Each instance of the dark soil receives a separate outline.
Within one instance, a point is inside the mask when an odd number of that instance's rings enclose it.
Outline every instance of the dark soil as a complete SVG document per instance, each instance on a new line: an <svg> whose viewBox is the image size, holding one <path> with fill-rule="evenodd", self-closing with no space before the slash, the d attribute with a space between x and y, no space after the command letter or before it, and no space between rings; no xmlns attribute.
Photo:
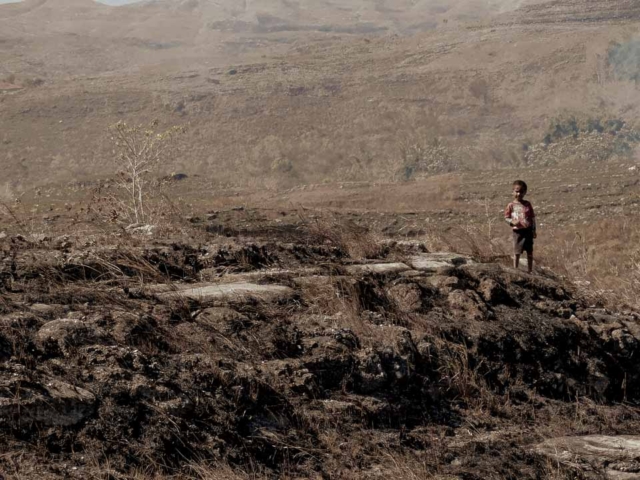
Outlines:
<svg viewBox="0 0 640 480"><path fill-rule="evenodd" d="M372 251L366 231L354 224L341 230L303 222L272 231L232 232L220 238L215 216L193 222L206 240L199 244L121 238L118 246L65 237L33 240L15 235L1 240L0 279L0 471L11 478L141 478L140 472L184 478L219 478L197 474L193 465L230 468L258 476L305 478L447 478L480 479L600 478L596 472L563 471L534 452L533 445L552 436L591 433L628 434L638 432L640 317L634 312L612 312L586 301L547 271L531 275L492 263L453 264L430 272L413 270L384 274L355 273L347 267L375 261L408 262L426 249L416 242L387 243ZM273 301L233 298L211 301L161 297L157 285L196 284L206 277L209 283L249 282L291 286L292 296Z"/></svg>

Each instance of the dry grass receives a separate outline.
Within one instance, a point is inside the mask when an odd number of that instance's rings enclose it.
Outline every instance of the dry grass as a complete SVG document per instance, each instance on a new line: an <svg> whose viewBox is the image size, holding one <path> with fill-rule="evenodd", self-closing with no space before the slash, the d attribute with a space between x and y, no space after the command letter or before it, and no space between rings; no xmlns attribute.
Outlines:
<svg viewBox="0 0 640 480"><path fill-rule="evenodd" d="M377 238L368 228L357 225L351 221L343 219L329 213L321 215L312 215L309 211L302 210L298 213L301 221L300 229L308 235L308 240L313 243L330 245L340 249L354 259L362 259L379 258L382 252L382 248Z"/></svg>
<svg viewBox="0 0 640 480"><path fill-rule="evenodd" d="M338 477L352 480L376 477L396 477L400 479L447 478L445 474L448 463L439 456L442 452L436 444L419 455L398 452L394 445L379 443L380 448L367 450L361 445L343 445L344 439L337 433L333 436L324 431L320 438L328 451L348 457L349 462L359 461L366 469L344 472ZM308 307L308 313L329 316L337 328L349 328L359 336L365 347L380 342L388 342L388 332L372 324L363 314L363 297L355 282L337 276L323 284L319 282L302 288L302 295ZM482 365L473 365L470 353L464 345L453 344L436 337L434 344L440 367L438 375L448 397L476 415L486 415L488 411L503 408L499 403L505 398L490 391L481 375ZM566 250L558 250L556 261L576 259L577 264L567 263L564 267L569 274L571 268L579 269L581 275L595 275L594 265L600 265L604 260L597 255L597 249L589 250L589 241L607 245L607 248L623 250L625 240L617 239L614 243L611 236L621 231L635 242L638 234L632 222L606 223L583 233L584 242L567 243ZM264 472L242 471L223 464L208 465L194 464L178 475L156 474L157 467L132 472L128 475L115 477L130 480L244 480L269 478ZM156 268L142 257L131 246L131 251L126 250L123 257L99 259L99 265L106 272L103 279L119 280L133 276L142 284L147 279L161 280ZM444 231L440 242L448 241L451 248L459 248L484 257L495 256L498 243L493 241L498 236L493 232L494 224L488 220L477 227L478 240L472 231L467 231L464 240L457 237L448 240ZM320 224L313 232L316 238L323 238L341 248L352 248L354 252L366 251L369 240L366 236L362 240L347 227L327 225ZM557 426L573 433L592 426L594 415L589 409L597 410L598 406L576 402L575 409L564 425ZM559 466L549 460L541 478L558 479L567 477ZM99 466L103 473L86 477L101 480L111 478L108 466ZM607 259L620 267L630 253L622 250L619 257ZM279 478L292 478L285 465ZM14 478L32 478L32 472ZM266 316L273 319L283 314L274 313ZM87 290L94 289L96 285L88 285ZM113 304L115 300L99 302ZM358 246L360 240L366 246Z"/></svg>
<svg viewBox="0 0 640 480"><path fill-rule="evenodd" d="M263 475L248 473L240 469L235 469L228 465L221 463L213 465L211 464L205 464L193 463L185 468L183 472L177 474L155 473L153 468L141 469L136 469L125 476L113 470L107 465L95 464L95 471L100 471L100 473L88 473L88 478L92 480L109 480L115 478L123 480L260 480L269 478Z"/></svg>
<svg viewBox="0 0 640 480"><path fill-rule="evenodd" d="M360 338L364 345L368 345L375 341L380 339L380 329L362 316L362 305L358 290L351 279L344 277L328 278L324 281L304 285L301 290L301 294L310 314L324 316L331 327L341 329L348 329L352 331Z"/></svg>
<svg viewBox="0 0 640 480"><path fill-rule="evenodd" d="M609 304L618 308L630 307L637 309L640 305L637 293L640 289L640 226L635 218L622 216L615 218L607 218L572 229L552 230L540 251L540 256L546 265L565 276L589 294L606 300Z"/></svg>
<svg viewBox="0 0 640 480"><path fill-rule="evenodd" d="M634 217L620 216L597 220L590 223L572 227L545 228L539 235L534 253L537 268L548 268L579 288L583 294L592 297L594 302L604 303L617 309L632 308L636 309L640 307L637 293L640 288L640 225ZM484 261L498 261L506 265L511 265L512 248L510 239L496 219L487 215L481 221L464 226L436 227L429 230L424 239L429 251L453 251L470 255Z"/></svg>

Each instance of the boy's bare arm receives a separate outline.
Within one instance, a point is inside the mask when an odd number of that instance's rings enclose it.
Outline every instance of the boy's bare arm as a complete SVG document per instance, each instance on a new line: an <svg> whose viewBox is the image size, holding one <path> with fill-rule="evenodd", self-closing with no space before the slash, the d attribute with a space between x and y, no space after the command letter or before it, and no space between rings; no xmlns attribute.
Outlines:
<svg viewBox="0 0 640 480"><path fill-rule="evenodd" d="M512 206L510 203L506 208L504 213L505 217L505 220L510 226L514 226L512 224Z"/></svg>

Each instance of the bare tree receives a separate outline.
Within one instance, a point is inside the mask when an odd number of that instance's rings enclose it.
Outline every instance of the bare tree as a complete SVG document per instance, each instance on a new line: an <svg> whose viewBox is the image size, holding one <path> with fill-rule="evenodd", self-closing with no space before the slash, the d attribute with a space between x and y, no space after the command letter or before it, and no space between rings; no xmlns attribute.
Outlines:
<svg viewBox="0 0 640 480"><path fill-rule="evenodd" d="M114 151L117 164L119 169L117 175L117 184L125 193L124 198L117 198L118 202L126 218L131 222L137 224L148 222L148 214L146 206L146 199L148 195L148 177L168 156L174 145L175 134L185 131L182 127L175 126L163 132L157 132L158 122L154 121L149 126L139 125L131 126L121 121L109 127L111 138L115 147Z"/></svg>

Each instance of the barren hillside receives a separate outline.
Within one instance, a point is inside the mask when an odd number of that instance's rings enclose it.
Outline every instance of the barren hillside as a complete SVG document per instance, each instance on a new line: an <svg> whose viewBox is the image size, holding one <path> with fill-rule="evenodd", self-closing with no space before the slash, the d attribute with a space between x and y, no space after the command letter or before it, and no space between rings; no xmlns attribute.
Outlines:
<svg viewBox="0 0 640 480"><path fill-rule="evenodd" d="M461 3L451 8L432 2L409 2L392 8L383 2L326 4L290 2L246 2L246 9L233 2L153 2L114 8L85 0L32 2L0 6L0 76L26 88L1 94L2 124L0 158L6 168L5 188L89 178L113 173L105 128L116 121L145 122L158 118L163 125L190 124L181 154L163 168L201 174L219 183L285 185L337 179L397 179L406 164L406 146L442 144L441 161L453 167L479 168L522 164L525 147L541 142L552 119L558 116L635 121L638 103L633 77L638 69L633 56L636 7L630 2L573 2L497 3L487 10L485 1ZM614 41L621 45L626 56L615 55Z"/></svg>

